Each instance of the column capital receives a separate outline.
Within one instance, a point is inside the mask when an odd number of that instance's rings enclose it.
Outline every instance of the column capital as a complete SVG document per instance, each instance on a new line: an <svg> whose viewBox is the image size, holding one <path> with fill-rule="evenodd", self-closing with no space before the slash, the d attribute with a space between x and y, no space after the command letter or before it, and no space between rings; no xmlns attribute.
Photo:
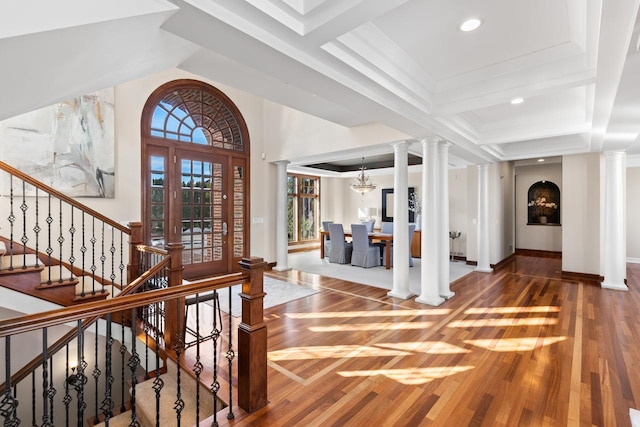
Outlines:
<svg viewBox="0 0 640 427"><path fill-rule="evenodd" d="M445 140L440 140L438 143L439 149L448 150L452 145L449 141Z"/></svg>
<svg viewBox="0 0 640 427"><path fill-rule="evenodd" d="M410 141L406 140L404 141L400 141L394 142L390 144L394 149L395 150L400 150L404 149L406 152L413 143L415 141Z"/></svg>
<svg viewBox="0 0 640 427"><path fill-rule="evenodd" d="M477 164L478 169L488 169L488 167L492 164L490 163L480 163L482 164Z"/></svg>
<svg viewBox="0 0 640 427"><path fill-rule="evenodd" d="M419 141L421 142L423 146L433 145L435 144L436 145L442 141L444 141L443 139L437 136L432 136L424 138L423 138Z"/></svg>
<svg viewBox="0 0 640 427"><path fill-rule="evenodd" d="M278 166L284 165L285 166L291 163L287 160L277 160L272 163Z"/></svg>
<svg viewBox="0 0 640 427"><path fill-rule="evenodd" d="M614 157L621 157L626 154L626 151L624 150L609 150L603 152L605 158Z"/></svg>

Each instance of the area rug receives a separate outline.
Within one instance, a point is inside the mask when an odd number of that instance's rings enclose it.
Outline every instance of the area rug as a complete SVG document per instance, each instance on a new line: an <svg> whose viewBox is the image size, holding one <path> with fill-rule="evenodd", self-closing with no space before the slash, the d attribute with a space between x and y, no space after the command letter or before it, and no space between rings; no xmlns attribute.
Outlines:
<svg viewBox="0 0 640 427"><path fill-rule="evenodd" d="M329 263L327 258L321 260L318 249L313 251L292 253L288 255L289 264L292 268L297 270L320 275L391 290L393 283L393 268L387 270L382 266L378 267L366 268L358 267L347 264L343 265L334 263ZM409 268L409 280L410 290L415 294L419 295L421 291L421 258L413 258L414 266ZM474 266L467 265L463 262L457 262L453 261L449 263L450 273L450 282L453 282L473 271Z"/></svg>
<svg viewBox="0 0 640 427"><path fill-rule="evenodd" d="M265 309L279 305L308 296L318 293L320 291L301 285L293 284L266 276L264 278L264 291L266 295L264 298L264 307ZM236 285L231 288L231 315L235 317L240 317L242 312L241 301L239 295L241 291L241 285ZM219 297L220 307L223 312L229 313L229 290L219 290ZM212 306L212 300L205 303Z"/></svg>

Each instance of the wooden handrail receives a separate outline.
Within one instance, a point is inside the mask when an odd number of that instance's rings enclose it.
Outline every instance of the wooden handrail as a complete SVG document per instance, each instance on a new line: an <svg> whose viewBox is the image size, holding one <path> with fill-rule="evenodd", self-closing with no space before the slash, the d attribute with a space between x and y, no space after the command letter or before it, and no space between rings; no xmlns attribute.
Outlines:
<svg viewBox="0 0 640 427"><path fill-rule="evenodd" d="M142 244L138 245L136 245L136 249L140 252L156 254L157 255L168 256L169 252L166 250L146 245Z"/></svg>
<svg viewBox="0 0 640 427"><path fill-rule="evenodd" d="M200 281L175 287L165 288L106 300L90 302L75 306L56 309L45 312L0 320L0 338L8 336L54 326L64 323L84 319L88 317L101 316L111 313L126 310L175 298L184 297L195 294L228 287L232 284L244 283L250 280L248 273L240 272L213 278L200 280Z"/></svg>
<svg viewBox="0 0 640 427"><path fill-rule="evenodd" d="M72 198L37 180L4 162L0 161L0 169L17 177L33 186L46 192L64 201L74 207L89 214L94 217L107 224L127 234L130 234L130 229L114 221L94 210L78 202Z"/></svg>

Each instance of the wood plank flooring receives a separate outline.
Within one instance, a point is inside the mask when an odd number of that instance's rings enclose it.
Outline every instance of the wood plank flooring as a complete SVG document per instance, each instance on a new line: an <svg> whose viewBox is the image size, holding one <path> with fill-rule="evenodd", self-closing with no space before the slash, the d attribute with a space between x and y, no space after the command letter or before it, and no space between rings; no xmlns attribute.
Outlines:
<svg viewBox="0 0 640 427"><path fill-rule="evenodd" d="M629 292L602 290L597 283L561 280L561 259L517 255L510 264L490 274L472 273L452 285L455 297L436 308L387 296L385 290L296 271L267 274L319 289L320 293L265 310L269 338L268 407L249 415L236 408L234 420L218 419L223 426L630 426L628 410L640 405L640 266L629 265Z"/></svg>

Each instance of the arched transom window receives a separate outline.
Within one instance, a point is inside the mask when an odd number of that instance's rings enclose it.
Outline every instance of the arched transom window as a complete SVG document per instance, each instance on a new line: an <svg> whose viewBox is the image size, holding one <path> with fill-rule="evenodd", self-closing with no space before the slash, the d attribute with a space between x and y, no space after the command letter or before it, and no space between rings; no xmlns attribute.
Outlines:
<svg viewBox="0 0 640 427"><path fill-rule="evenodd" d="M238 151L244 151L244 143L240 127L234 115L225 104L211 94L198 89L191 88L187 89L177 89L166 95L156 106L152 116L150 132L151 136L191 143Z"/></svg>

